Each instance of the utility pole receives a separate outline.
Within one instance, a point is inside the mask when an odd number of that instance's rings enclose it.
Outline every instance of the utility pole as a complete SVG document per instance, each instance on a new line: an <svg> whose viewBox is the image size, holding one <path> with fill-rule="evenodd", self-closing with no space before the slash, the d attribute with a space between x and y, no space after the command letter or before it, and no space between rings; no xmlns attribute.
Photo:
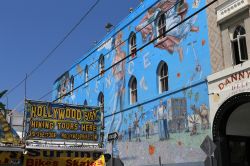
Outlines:
<svg viewBox="0 0 250 166"><path fill-rule="evenodd" d="M25 97L24 103L24 107L23 120L23 129L22 136L22 140L24 140L25 133L24 129L25 131L25 119L26 107L25 103L26 105L27 93L27 74L26 72L25 81L25 85L24 89L25 93L24 91L25 95L24 97Z"/></svg>

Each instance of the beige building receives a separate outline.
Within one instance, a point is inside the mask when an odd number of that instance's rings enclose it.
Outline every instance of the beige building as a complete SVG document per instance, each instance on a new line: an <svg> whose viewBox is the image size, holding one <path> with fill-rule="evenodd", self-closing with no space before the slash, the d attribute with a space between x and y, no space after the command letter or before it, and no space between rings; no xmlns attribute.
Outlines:
<svg viewBox="0 0 250 166"><path fill-rule="evenodd" d="M219 166L250 166L250 60L250 0L219 0L207 10L209 16L208 18L209 24L210 53L211 55L212 75L208 76L209 99L211 112L210 115L210 119L212 123L212 131L213 139L217 147L214 155Z"/></svg>

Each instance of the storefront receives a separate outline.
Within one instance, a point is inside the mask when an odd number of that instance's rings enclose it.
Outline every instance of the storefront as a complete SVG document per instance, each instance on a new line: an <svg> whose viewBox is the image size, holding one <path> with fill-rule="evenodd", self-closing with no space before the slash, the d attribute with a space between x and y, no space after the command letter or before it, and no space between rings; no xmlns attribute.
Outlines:
<svg viewBox="0 0 250 166"><path fill-rule="evenodd" d="M212 127L213 140L217 146L215 157L220 165L225 166L232 166L236 165L249 166L250 164L250 98L250 62L248 61L244 63L221 71L209 76L208 79L209 96L211 112L210 117L211 122L213 122Z"/></svg>

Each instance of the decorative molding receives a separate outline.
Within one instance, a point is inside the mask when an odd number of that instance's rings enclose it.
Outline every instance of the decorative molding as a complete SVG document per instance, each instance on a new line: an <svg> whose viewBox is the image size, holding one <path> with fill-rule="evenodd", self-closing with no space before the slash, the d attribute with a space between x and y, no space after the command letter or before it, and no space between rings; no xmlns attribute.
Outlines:
<svg viewBox="0 0 250 166"><path fill-rule="evenodd" d="M216 7L217 21L217 23L221 23L235 15L241 12L246 9L248 9L250 4L250 0L229 0L227 1L226 1L220 5Z"/></svg>

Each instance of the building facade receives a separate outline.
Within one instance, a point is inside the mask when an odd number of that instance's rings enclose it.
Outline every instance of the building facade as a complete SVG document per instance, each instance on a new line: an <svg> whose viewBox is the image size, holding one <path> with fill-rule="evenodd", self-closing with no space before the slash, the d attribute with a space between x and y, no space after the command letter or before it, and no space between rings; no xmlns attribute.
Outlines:
<svg viewBox="0 0 250 166"><path fill-rule="evenodd" d="M210 107L210 120L212 123L212 129L213 139L217 147L214 155L219 165L225 166L232 165L239 165L250 166L250 125L249 121L250 115L249 109L250 103L249 95L250 89L250 70L249 54L250 48L250 21L249 12L250 0L219 0L212 6L208 8L209 29L210 49L212 72L213 74L208 76L208 83Z"/></svg>
<svg viewBox="0 0 250 166"><path fill-rule="evenodd" d="M114 143L113 152L114 156L121 158L125 165L153 165L174 163L204 162L206 156L200 146L205 137L211 134L211 122L207 81L207 76L211 75L209 34L208 15L210 9L206 7L207 2L198 0L188 1L166 0L146 0L125 19L108 33L105 38L101 41L80 60L54 82L53 101L81 105L99 106L103 107L104 127L104 140L107 151L111 153L111 146L106 139L108 133L119 132L119 139Z"/></svg>

